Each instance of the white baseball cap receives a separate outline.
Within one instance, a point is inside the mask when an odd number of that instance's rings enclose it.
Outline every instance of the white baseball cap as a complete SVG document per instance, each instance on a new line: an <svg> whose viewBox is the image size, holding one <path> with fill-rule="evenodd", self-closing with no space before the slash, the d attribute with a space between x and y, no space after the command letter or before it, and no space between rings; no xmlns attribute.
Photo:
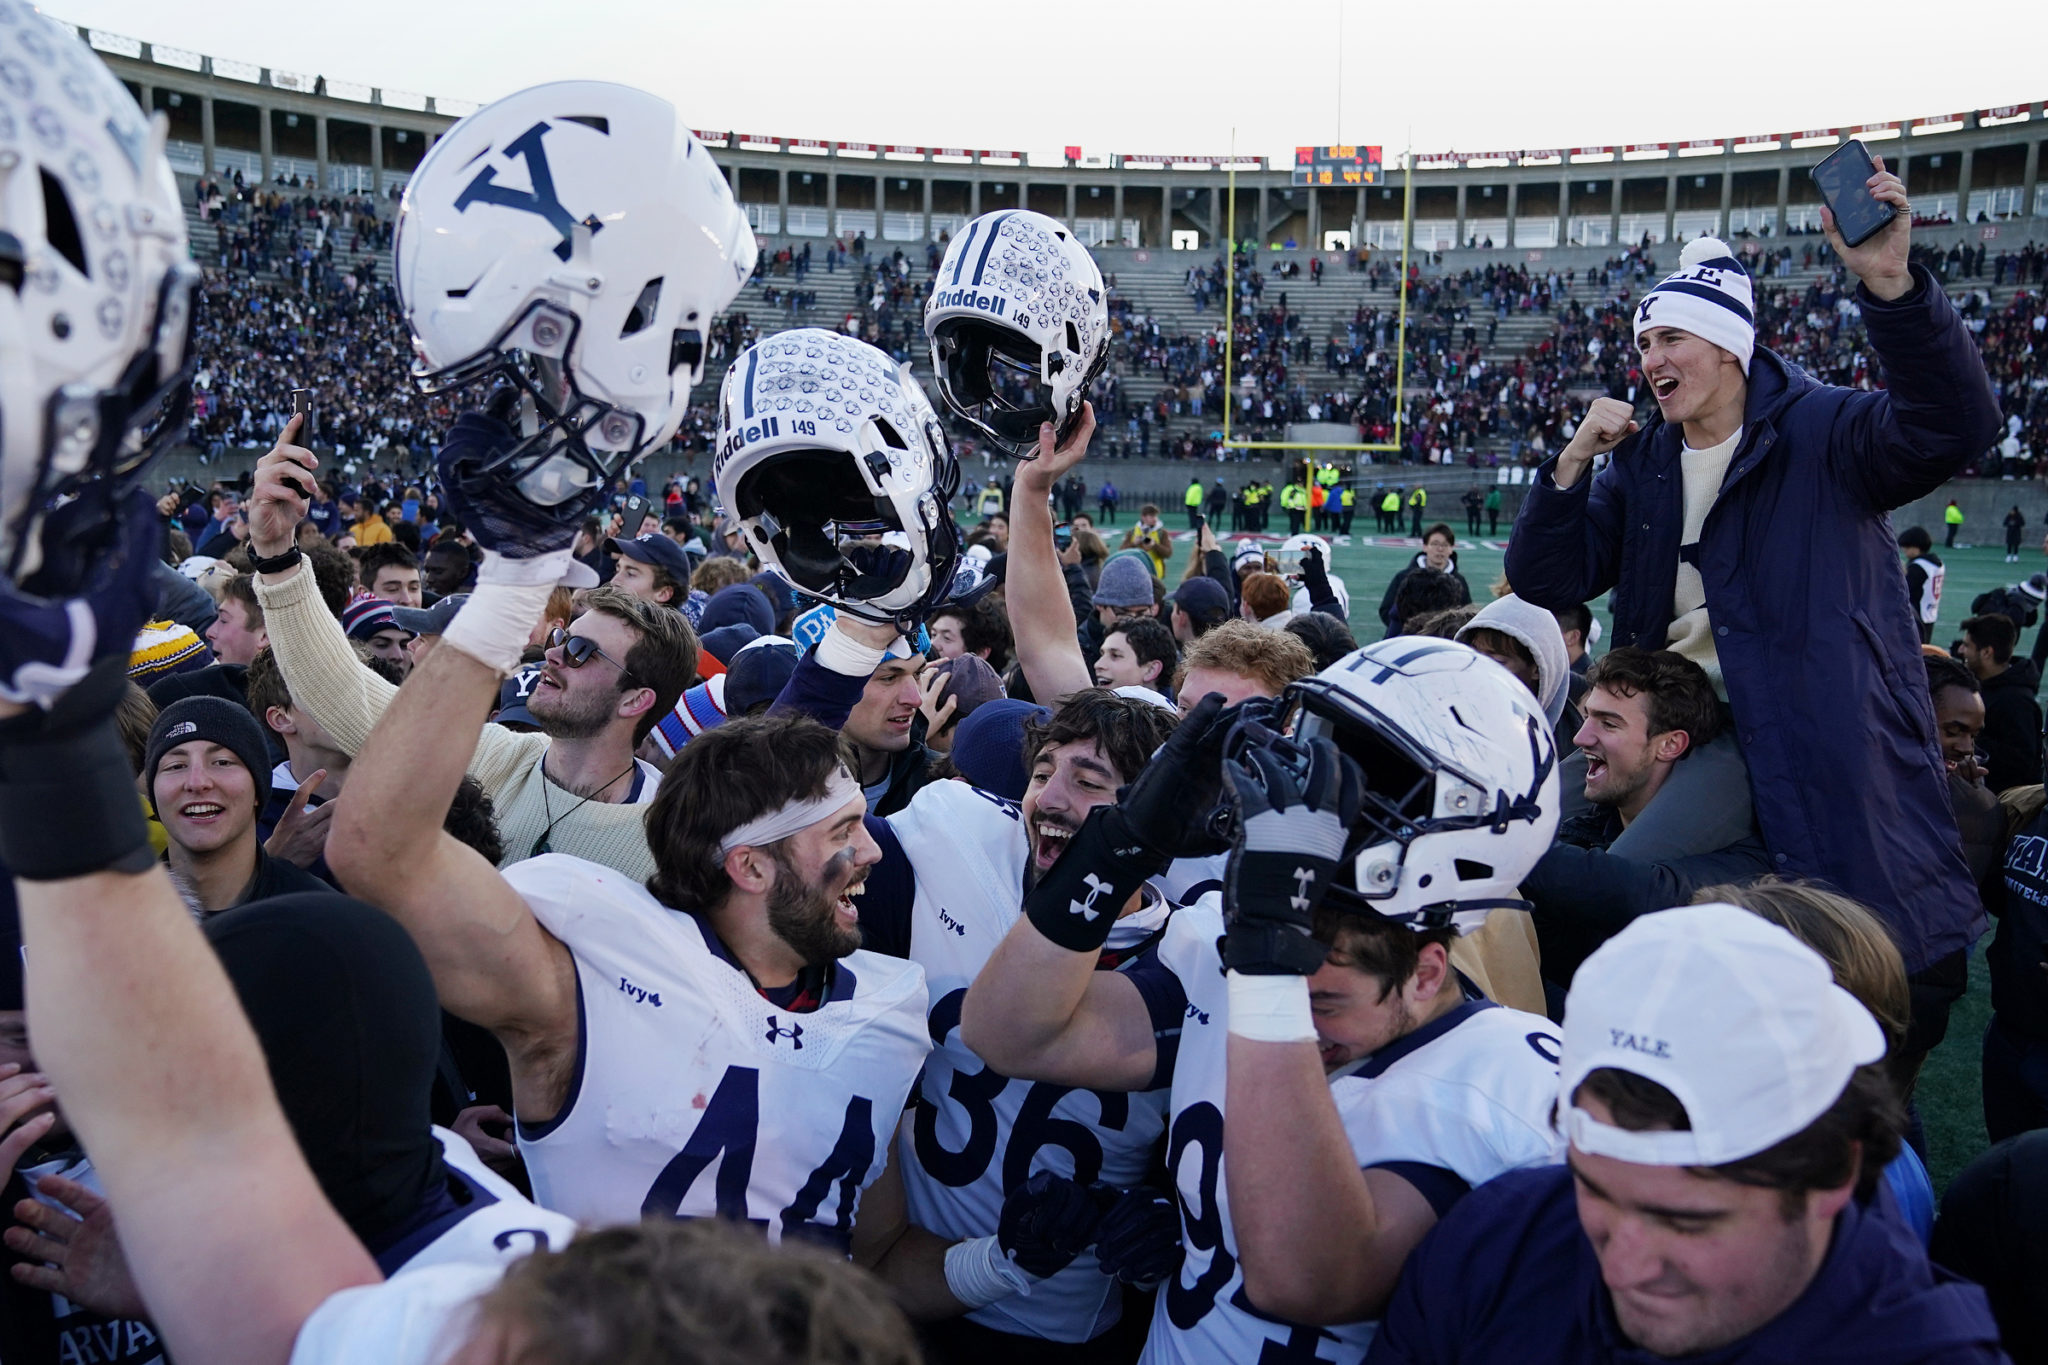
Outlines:
<svg viewBox="0 0 2048 1365"><path fill-rule="evenodd" d="M1649 1166L1715 1166L1752 1156L1804 1130L1837 1102L1858 1067L1881 1060L1886 1051L1885 1035L1867 1008L1835 983L1827 961L1784 929L1734 905L1708 903L1643 915L1589 956L1577 972L1567 999L1560 1064L1559 1112L1567 1139L1582 1152ZM1683 1104L1692 1126L1688 1131L1630 1131L1597 1120L1573 1103L1573 1094L1589 1073L1602 1067L1627 1071L1663 1086Z"/></svg>

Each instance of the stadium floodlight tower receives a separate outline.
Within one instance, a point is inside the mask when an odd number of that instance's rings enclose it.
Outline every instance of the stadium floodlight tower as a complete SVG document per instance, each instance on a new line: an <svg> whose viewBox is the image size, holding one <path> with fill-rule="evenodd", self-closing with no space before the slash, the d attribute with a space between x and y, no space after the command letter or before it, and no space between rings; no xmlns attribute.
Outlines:
<svg viewBox="0 0 2048 1365"><path fill-rule="evenodd" d="M1224 388L1222 444L1225 449L1256 450L1399 452L1403 447L1405 370L1409 256L1412 243L1413 195L1413 148L1403 151L1403 204L1396 346L1396 382L1393 398L1394 428L1392 441L1335 443L1245 440L1231 435L1235 321L1233 265L1236 245L1235 188L1236 163L1233 132L1227 196L1230 239L1225 271ZM1297 149L1296 183L1310 185L1312 195L1318 183L1371 184L1378 180L1377 148L1338 146ZM1324 169L1326 165L1348 164L1355 169L1337 171Z"/></svg>

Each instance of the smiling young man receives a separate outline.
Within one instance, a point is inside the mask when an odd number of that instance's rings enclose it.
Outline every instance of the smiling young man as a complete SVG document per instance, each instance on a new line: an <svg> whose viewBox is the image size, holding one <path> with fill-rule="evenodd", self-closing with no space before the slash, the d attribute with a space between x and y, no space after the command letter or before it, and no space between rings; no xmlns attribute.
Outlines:
<svg viewBox="0 0 2048 1365"><path fill-rule="evenodd" d="M271 793L271 766L261 727L244 707L218 697L193 697L180 700L160 713L150 730L144 766L151 801L169 840L166 855L171 869L203 912L213 914L252 900L299 891L331 891L331 887L288 861L268 855L259 843L257 821Z"/></svg>
<svg viewBox="0 0 2048 1365"><path fill-rule="evenodd" d="M369 546L362 551L359 570L361 586L373 596L397 606L419 607L423 601L421 577L417 556L405 545L392 542Z"/></svg>
<svg viewBox="0 0 2048 1365"><path fill-rule="evenodd" d="M1123 619L1107 632L1093 670L1096 685L1105 688L1144 687L1165 697L1179 661L1179 649L1169 628L1156 618L1147 616Z"/></svg>
<svg viewBox="0 0 2048 1365"><path fill-rule="evenodd" d="M1929 702L1916 685L1920 637L1887 514L1937 489L1992 445L2002 417L1977 345L1936 279L1910 260L1911 208L1903 183L1878 160L1866 188L1896 216L1859 246L1847 246L1824 208L1829 244L1858 284L1853 294L1883 389L1825 386L1757 341L1752 281L1724 243L1708 238L1687 244L1676 272L1643 295L1632 319L1640 366L1659 413L1644 431L1620 399L1595 399L1567 447L1536 474L1506 550L1505 572L1520 597L1554 611L1593 601L1612 591L1612 645L1677 649L1715 677L1730 706L1758 825L1778 873L1823 879L1884 916L1914 978L1914 1017L1903 1052L1923 1055L1943 1034L1948 1010L1967 982L1964 951L1986 925L1954 830ZM1701 763L1675 783L1712 785L1717 768Z"/></svg>
<svg viewBox="0 0 2048 1365"><path fill-rule="evenodd" d="M268 644L262 609L255 596L253 576L239 573L225 584L213 624L205 631L205 638L218 663L248 665Z"/></svg>
<svg viewBox="0 0 2048 1365"><path fill-rule="evenodd" d="M1586 674L1589 688L1581 704L1584 720L1572 739L1585 758L1584 795L1591 808L1562 822L1555 843L1522 881L1540 942L1543 977L1561 991L1590 952L1637 916L1686 902L1701 886L1740 883L1773 870L1768 853L1753 831L1719 848L1665 860L1636 859L1614 850L1623 832L1671 790L1673 781L1721 729L1721 710L1705 671L1674 651L1622 647L1602 656ZM1703 825L1715 814L1694 804L1684 814Z"/></svg>
<svg viewBox="0 0 2048 1365"><path fill-rule="evenodd" d="M1827 962L1784 930L1731 905L1699 905L1645 916L1587 960L1568 1001L1554 1113L1569 1146L1568 1166L1510 1173L1473 1192L1410 1258L1368 1359L1376 1365L1538 1365L1693 1359L1885 1365L2005 1360L1983 1292L1931 1266L1882 1189L1884 1165L1898 1152L1904 1116L1883 1064L1886 1036L1868 1012L1833 981Z"/></svg>

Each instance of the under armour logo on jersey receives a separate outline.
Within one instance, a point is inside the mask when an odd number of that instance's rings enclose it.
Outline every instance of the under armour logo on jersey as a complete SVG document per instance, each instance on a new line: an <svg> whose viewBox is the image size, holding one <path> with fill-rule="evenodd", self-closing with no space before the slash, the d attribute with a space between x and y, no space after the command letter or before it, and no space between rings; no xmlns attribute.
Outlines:
<svg viewBox="0 0 2048 1365"><path fill-rule="evenodd" d="M801 1025L793 1022L788 1028L778 1027L777 1016L769 1016L767 1020L768 1027L764 1039L772 1044L782 1037L790 1039L794 1050L801 1050L803 1046L801 1039L803 1032Z"/></svg>
<svg viewBox="0 0 2048 1365"><path fill-rule="evenodd" d="M1080 916L1087 922L1092 922L1100 912L1094 907L1099 895L1111 889L1109 885L1090 872L1083 877L1088 889L1084 900L1070 901L1070 912Z"/></svg>
<svg viewBox="0 0 2048 1365"><path fill-rule="evenodd" d="M1304 911L1310 909L1310 900L1309 893L1316 879L1316 872L1312 868L1297 867L1292 870L1292 876L1297 884L1297 892L1290 900L1291 906L1298 911Z"/></svg>
<svg viewBox="0 0 2048 1365"><path fill-rule="evenodd" d="M504 155L524 160L533 189L521 191L496 184L497 168L488 165L481 169L454 202L455 211L464 212L471 203L480 202L543 216L563 237L554 253L564 261L570 259L574 230L580 223L558 200L542 139L551 127L544 119L504 147ZM580 221L594 234L604 226L593 214Z"/></svg>

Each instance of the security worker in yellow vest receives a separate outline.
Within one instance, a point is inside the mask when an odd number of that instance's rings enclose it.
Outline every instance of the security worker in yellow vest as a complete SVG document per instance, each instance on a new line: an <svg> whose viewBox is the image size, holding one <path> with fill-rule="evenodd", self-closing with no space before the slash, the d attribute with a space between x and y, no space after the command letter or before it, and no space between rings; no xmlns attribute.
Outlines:
<svg viewBox="0 0 2048 1365"><path fill-rule="evenodd" d="M1411 535L1419 540L1422 536L1424 517L1428 498L1426 489L1420 486L1411 491L1406 501L1412 520Z"/></svg>
<svg viewBox="0 0 2048 1365"><path fill-rule="evenodd" d="M1304 517L1308 509L1308 496L1306 488L1299 481L1291 480L1280 490L1280 505L1288 516L1290 536L1301 533Z"/></svg>

